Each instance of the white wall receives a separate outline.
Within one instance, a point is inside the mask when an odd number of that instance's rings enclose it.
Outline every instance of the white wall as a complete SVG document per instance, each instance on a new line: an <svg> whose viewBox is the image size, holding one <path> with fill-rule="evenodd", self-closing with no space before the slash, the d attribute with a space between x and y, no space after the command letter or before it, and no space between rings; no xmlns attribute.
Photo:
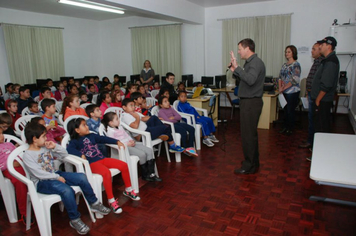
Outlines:
<svg viewBox="0 0 356 236"><path fill-rule="evenodd" d="M295 1L278 0L265 2L242 4L210 8L205 9L205 73L213 75L221 73L223 67L222 62L222 57L227 55L222 55L222 22L216 20L219 19L257 16L269 15L293 13L291 24L291 43L297 47L306 46L311 50L312 45L318 40L323 38L329 35L329 29L334 19L338 19L339 23L349 22L351 18L351 22L355 22L355 17L356 7L355 0L341 0L337 1L331 0L301 0ZM302 77L306 77L312 64L312 60L309 52L308 54L298 54L298 60L301 64L302 72ZM344 70L349 59L349 56L339 56L341 64L340 70ZM353 67L349 65L348 74L351 79L351 68ZM348 111L339 106L339 110ZM340 103L344 103L341 99Z"/></svg>
<svg viewBox="0 0 356 236"><path fill-rule="evenodd" d="M65 70L66 75L69 75L77 77L82 77L85 75L89 75L96 74L99 70L101 58L100 57L100 39L98 27L99 23L98 21L86 20L75 18L50 15L2 8L0 8L0 22L7 23L39 26L64 27L63 34L64 48ZM6 57L4 46L1 38L0 43L0 85L2 86L8 82L9 82L9 75L8 68L3 61Z"/></svg>
<svg viewBox="0 0 356 236"><path fill-rule="evenodd" d="M99 23L100 30L101 54L102 57L100 75L107 76L111 79L113 75L117 73L121 75L129 77L129 75L133 74L132 68L131 45L131 35L129 27L157 25L171 24L175 22L139 17L130 17L124 18L103 21ZM204 27L201 25L197 25L183 24L181 34L182 41L181 45L182 49L182 74L193 74L196 79L204 73L204 40L203 33Z"/></svg>

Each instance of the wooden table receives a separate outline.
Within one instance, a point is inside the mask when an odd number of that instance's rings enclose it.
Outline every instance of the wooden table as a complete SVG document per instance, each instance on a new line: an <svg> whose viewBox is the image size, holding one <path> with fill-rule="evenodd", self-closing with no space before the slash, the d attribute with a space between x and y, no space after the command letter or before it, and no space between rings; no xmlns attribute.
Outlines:
<svg viewBox="0 0 356 236"><path fill-rule="evenodd" d="M317 184L356 189L356 177L355 173L356 161L356 135L335 134L325 133L316 133L315 136L314 141L310 174L310 178L314 180ZM356 206L356 203L337 199L332 199L324 197L311 196L309 199L315 201L320 201L329 202L346 205Z"/></svg>
<svg viewBox="0 0 356 236"><path fill-rule="evenodd" d="M342 94L344 93L338 93L336 95L335 93L334 99L335 101L335 105L333 113L334 115L338 112L337 111L339 100L340 97L350 97L350 95L351 94L347 93Z"/></svg>
<svg viewBox="0 0 356 236"><path fill-rule="evenodd" d="M278 92L275 92L275 94L268 94L268 92L264 92L262 99L263 101L263 106L258 125L259 130L260 129L270 129L270 124L274 121L278 119L277 108L277 104Z"/></svg>
<svg viewBox="0 0 356 236"><path fill-rule="evenodd" d="M207 110L209 114L210 109L209 104L209 103L211 96L207 95L203 95L193 99L194 98L189 99L188 97L187 101L191 104L190 105L197 108L202 108ZM214 125L217 126L218 124L218 105L219 93L214 93L215 97L216 95L215 106L215 110L213 114L212 114Z"/></svg>

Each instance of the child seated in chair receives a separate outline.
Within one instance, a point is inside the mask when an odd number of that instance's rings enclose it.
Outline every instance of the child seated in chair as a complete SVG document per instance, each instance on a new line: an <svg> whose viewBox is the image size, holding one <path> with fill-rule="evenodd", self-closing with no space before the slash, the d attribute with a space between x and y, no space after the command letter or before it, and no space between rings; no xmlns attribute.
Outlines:
<svg viewBox="0 0 356 236"><path fill-rule="evenodd" d="M56 112L55 101L52 99L44 98L41 103L41 107L44 112L45 113L41 116L45 122L46 128L50 138L51 137L52 137L51 141L54 141L61 142L62 138L62 136L66 133L64 129L58 126L58 122L55 116L54 115Z"/></svg>
<svg viewBox="0 0 356 236"><path fill-rule="evenodd" d="M29 112L30 110L29 115L33 115L42 116L43 114L39 109L38 103L34 101L29 101L28 106Z"/></svg>
<svg viewBox="0 0 356 236"><path fill-rule="evenodd" d="M18 102L16 100L10 99L5 102L5 106L8 114L11 116L12 120L11 126L10 126L14 131L14 126L16 122L21 116L18 112Z"/></svg>
<svg viewBox="0 0 356 236"><path fill-rule="evenodd" d="M216 131L213 121L210 117L206 117L202 116L197 112L195 108L191 106L187 100L187 94L185 91L181 91L178 96L179 104L178 102L177 110L180 112L187 113L195 116L196 122L202 126L202 130L204 138L203 141L204 144L209 147L214 147L214 142L216 143L220 141L214 136L216 135L212 134Z"/></svg>
<svg viewBox="0 0 356 236"><path fill-rule="evenodd" d="M11 135L16 137L16 135L13 129L12 127L11 129L12 120L11 116L7 113L0 113L0 131L1 133Z"/></svg>
<svg viewBox="0 0 356 236"><path fill-rule="evenodd" d="M198 156L194 147L195 133L195 128L189 124L183 123L180 122L182 118L171 106L167 97L163 96L158 99L158 103L160 107L160 109L158 113L158 117L161 118L166 121L174 123L174 125L175 131L181 135L181 141L182 147L186 148L185 149L184 153L190 156Z"/></svg>
<svg viewBox="0 0 356 236"><path fill-rule="evenodd" d="M120 121L117 114L113 112L109 112L104 115L102 122L105 127L107 131L107 136L119 140L126 145L128 149L130 155L135 155L139 157L140 164L142 172L142 179L148 181L157 181L159 182L163 180L159 178L155 175L155 160L153 156L153 152L152 148L147 147L140 143L136 143L120 124Z"/></svg>
<svg viewBox="0 0 356 236"><path fill-rule="evenodd" d="M46 194L59 194L70 219L70 226L75 229L78 233L83 235L88 233L90 229L80 218L80 214L77 210L76 200L74 190L69 186L79 186L82 190L85 197L89 203L92 212L98 212L101 214L106 215L110 213L111 210L102 205L96 197L94 192L84 173L76 173L57 171L54 168L54 155L59 159L65 158L68 154L64 148L54 142L46 140L46 128L42 125L37 124L33 122L29 122L25 128L25 136L29 145L29 149L24 152L23 159L25 165L29 172L31 180L33 181L38 193Z"/></svg>
<svg viewBox="0 0 356 236"><path fill-rule="evenodd" d="M134 100L125 98L123 101L123 110L126 112L122 114L122 122L130 126L131 128L149 132L151 135L152 140L159 138L164 141L168 141L169 147L169 152L175 153L176 152L183 152L185 149L175 144L172 136L172 132L170 127L163 124L157 116L145 116L140 113L135 111ZM140 140L140 135L133 135L138 140Z"/></svg>
<svg viewBox="0 0 356 236"><path fill-rule="evenodd" d="M7 161L8 157L12 151L16 148L16 146L10 142L4 142L4 136L2 132L2 130L0 130L0 168L4 176L5 177L9 179L13 185L15 189L16 197L16 201L18 205L19 211L21 215L20 221L22 221L26 226L26 216L27 196L27 186L19 180L12 176L7 169ZM24 176L25 176L25 172L21 166L17 161L14 161L13 164L14 169L18 172ZM31 224L33 224L34 223L31 218Z"/></svg>
<svg viewBox="0 0 356 236"><path fill-rule="evenodd" d="M104 156L98 148L98 143L106 144L117 144L119 147L124 146L121 142L115 139L91 133L90 132L85 120L81 118L71 120L68 124L68 133L70 134L71 140L67 148L67 149L70 154L78 156L88 161L92 172L101 175L103 178L103 183L110 207L115 214L119 214L123 211L119 205L118 200L114 198L112 187L112 180L110 168L118 169L121 173L125 185L125 189L123 195L128 197L136 201L140 200L140 197L136 194L131 185L130 175L127 164L120 160Z"/></svg>

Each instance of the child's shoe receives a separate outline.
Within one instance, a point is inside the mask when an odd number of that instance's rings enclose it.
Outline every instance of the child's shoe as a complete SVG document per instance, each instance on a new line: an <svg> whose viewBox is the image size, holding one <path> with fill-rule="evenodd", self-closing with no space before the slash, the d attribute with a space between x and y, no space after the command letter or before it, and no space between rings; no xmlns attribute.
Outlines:
<svg viewBox="0 0 356 236"><path fill-rule="evenodd" d="M169 139L168 135L159 135L161 136L157 137L163 141L167 141Z"/></svg>
<svg viewBox="0 0 356 236"><path fill-rule="evenodd" d="M106 215L110 213L111 209L106 207L101 203L98 200L98 202L91 205L90 207L92 212L97 213L99 213L103 215Z"/></svg>
<svg viewBox="0 0 356 236"><path fill-rule="evenodd" d="M140 198L134 191L133 189L131 192L129 192L125 190L123 193L123 195L128 197L132 199L132 200L139 201L140 199Z"/></svg>
<svg viewBox="0 0 356 236"><path fill-rule="evenodd" d="M204 139L203 140L203 144L204 144L209 147L213 147L214 145L214 143L208 138Z"/></svg>
<svg viewBox="0 0 356 236"><path fill-rule="evenodd" d="M195 149L191 147L192 148L186 148L184 152L186 155L191 156L198 157L198 154L197 154Z"/></svg>
<svg viewBox="0 0 356 236"><path fill-rule="evenodd" d="M87 234L90 230L90 229L79 217L78 219L72 220L70 222L70 226L76 230L78 234L83 235Z"/></svg>
<svg viewBox="0 0 356 236"><path fill-rule="evenodd" d="M169 152L173 153L178 152L183 152L185 149L175 144L171 144L173 145L170 145L169 150Z"/></svg>
<svg viewBox="0 0 356 236"><path fill-rule="evenodd" d="M211 140L211 141L216 143L220 141L214 136L216 135L211 135L207 137Z"/></svg>
<svg viewBox="0 0 356 236"><path fill-rule="evenodd" d="M119 214L122 213L122 208L119 206L117 198L114 202L110 203L109 204L112 210L115 214Z"/></svg>

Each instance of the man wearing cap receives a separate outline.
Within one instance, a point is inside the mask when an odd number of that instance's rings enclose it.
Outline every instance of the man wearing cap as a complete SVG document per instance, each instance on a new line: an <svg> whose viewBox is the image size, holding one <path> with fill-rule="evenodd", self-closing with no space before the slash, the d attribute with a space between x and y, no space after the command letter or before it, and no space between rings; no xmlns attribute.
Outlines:
<svg viewBox="0 0 356 236"><path fill-rule="evenodd" d="M331 115L330 111L332 106L337 86L339 71L339 61L334 51L337 44L336 39L330 36L316 42L320 45L320 51L321 55L325 57L322 61L313 79L311 93L311 97L314 102L314 120L315 132L322 132L331 133Z"/></svg>

